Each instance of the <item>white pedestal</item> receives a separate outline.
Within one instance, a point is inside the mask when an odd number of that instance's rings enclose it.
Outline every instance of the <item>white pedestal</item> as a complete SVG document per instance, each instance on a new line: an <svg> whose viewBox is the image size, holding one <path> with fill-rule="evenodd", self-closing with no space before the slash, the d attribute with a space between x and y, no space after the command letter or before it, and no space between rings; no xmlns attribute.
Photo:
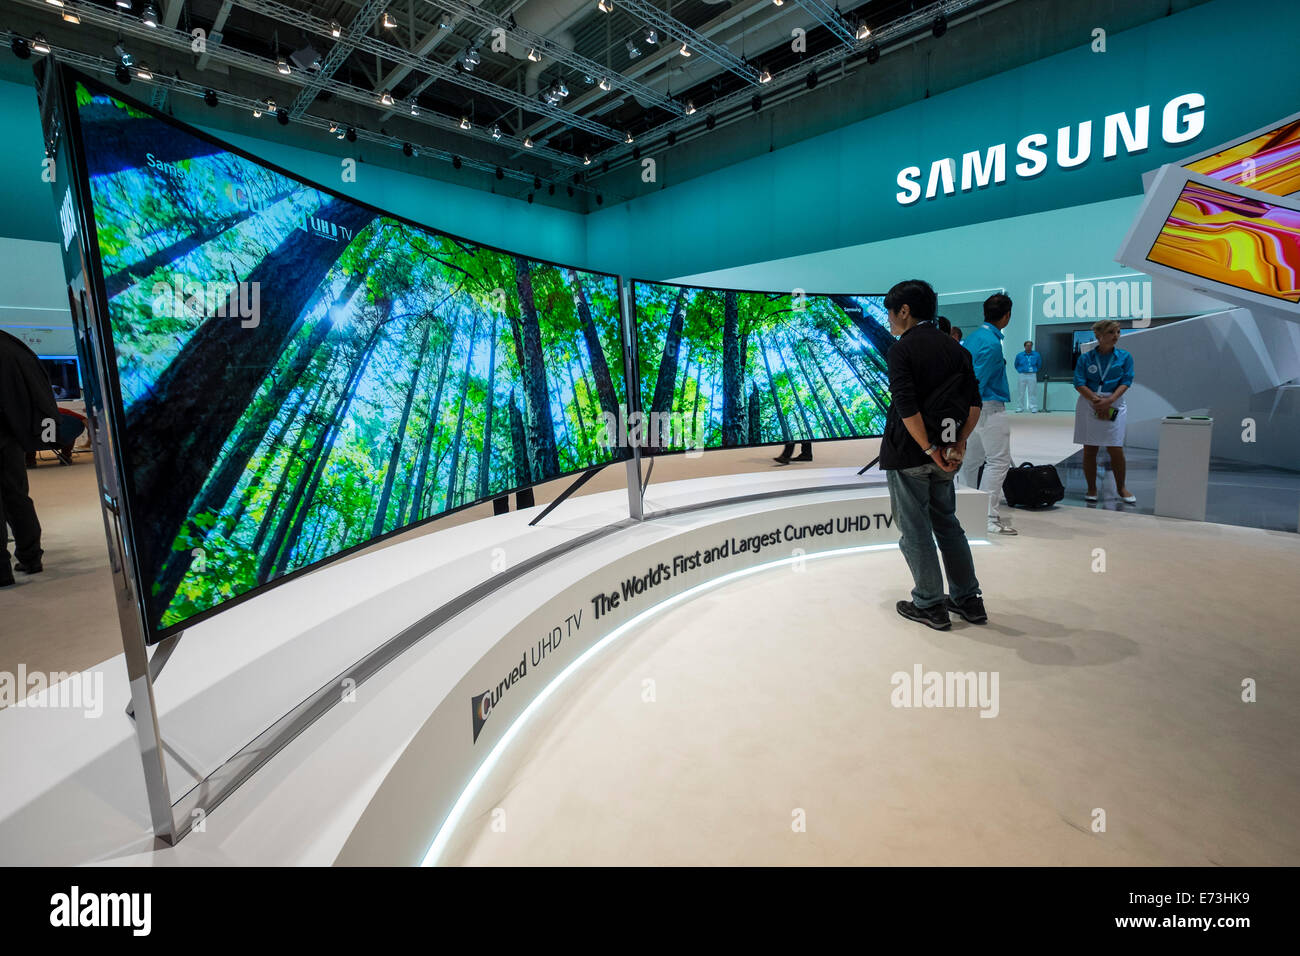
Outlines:
<svg viewBox="0 0 1300 956"><path fill-rule="evenodd" d="M1204 521L1206 512L1213 418L1168 416L1161 421L1157 471L1157 483L1154 510L1155 515Z"/></svg>

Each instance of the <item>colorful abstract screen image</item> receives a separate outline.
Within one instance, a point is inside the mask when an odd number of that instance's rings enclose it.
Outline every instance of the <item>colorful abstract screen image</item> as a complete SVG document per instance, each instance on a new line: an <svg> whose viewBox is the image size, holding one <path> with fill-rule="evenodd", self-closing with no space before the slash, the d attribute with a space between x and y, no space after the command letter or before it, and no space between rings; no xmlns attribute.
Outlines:
<svg viewBox="0 0 1300 956"><path fill-rule="evenodd" d="M1184 168L1208 177L1278 196L1286 196L1300 191L1300 118L1214 154L1186 164Z"/></svg>
<svg viewBox="0 0 1300 956"><path fill-rule="evenodd" d="M1147 256L1151 262L1250 292L1293 303L1300 303L1300 211L1237 195L1213 187L1187 182Z"/></svg>
<svg viewBox="0 0 1300 956"><path fill-rule="evenodd" d="M872 436L881 434L890 397L885 355L892 342L882 296L750 292L678 286L637 281L633 286L642 411L646 416L647 440L663 450L740 447L775 442Z"/></svg>
<svg viewBox="0 0 1300 956"><path fill-rule="evenodd" d="M281 174L153 114L78 83L78 113L122 405L120 445L152 641L232 599L385 535L466 505L620 458L601 417L627 401L617 279L497 251L397 220Z"/></svg>

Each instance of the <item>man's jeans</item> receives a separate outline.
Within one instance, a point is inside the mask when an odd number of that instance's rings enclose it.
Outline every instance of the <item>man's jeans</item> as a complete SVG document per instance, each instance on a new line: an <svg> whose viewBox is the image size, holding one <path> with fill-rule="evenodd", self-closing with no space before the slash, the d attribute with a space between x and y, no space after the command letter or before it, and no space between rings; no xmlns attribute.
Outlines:
<svg viewBox="0 0 1300 956"><path fill-rule="evenodd" d="M894 520L900 532L900 547L916 584L912 591L912 602L920 609L944 602L944 581L935 547L936 538L949 584L948 594L954 601L960 603L980 593L968 541L955 513L956 498L953 475L932 462L912 468L887 471Z"/></svg>

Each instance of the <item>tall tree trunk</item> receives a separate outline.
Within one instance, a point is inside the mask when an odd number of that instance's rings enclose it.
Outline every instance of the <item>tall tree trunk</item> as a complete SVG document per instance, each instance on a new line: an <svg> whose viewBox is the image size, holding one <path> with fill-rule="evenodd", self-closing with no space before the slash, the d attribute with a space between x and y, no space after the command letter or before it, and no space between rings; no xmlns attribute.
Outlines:
<svg viewBox="0 0 1300 956"><path fill-rule="evenodd" d="M301 458L310 428L329 389L329 384L333 374L334 362L331 356L331 362L320 382L311 408L303 419L302 424L294 440L293 447L287 450L286 458L275 489L266 509L250 548L253 553L260 554L264 541L274 526L280 503L293 469L294 462ZM328 423L323 423L322 430L328 427ZM305 461L302 468L306 468Z"/></svg>
<svg viewBox="0 0 1300 956"><path fill-rule="evenodd" d="M691 424L692 434L697 437L702 448L705 443L705 438L698 419L702 378L703 361L697 362L695 385L695 392L691 417Z"/></svg>
<svg viewBox="0 0 1300 956"><path fill-rule="evenodd" d="M198 497L191 505L185 520L194 535L202 534L202 530L192 524L193 519L206 513L216 513L223 507L247 468L248 463L265 439L266 433L294 387L301 381L334 326L328 307L313 326L304 343L298 348L288 368L273 381L266 395L253 401L253 413L245 423L233 445L213 473L209 475ZM167 551L162 568L155 580L154 600L160 608L168 607L193 561L192 549ZM362 275L350 276L340 295L333 300L335 306L349 302L360 286Z"/></svg>
<svg viewBox="0 0 1300 956"><path fill-rule="evenodd" d="M191 336L148 392L127 409L124 442L134 460L131 501L143 508L152 531L136 542L146 594L153 586L192 503L204 485L230 435L298 327L304 308L349 242L297 228L249 274L246 281L261 283L276 293L262 300L258 327L245 329L239 320L228 317L209 317ZM359 234L372 220L375 213L338 198L325 204L318 218L348 230L349 237ZM159 619L155 603L152 622Z"/></svg>
<svg viewBox="0 0 1300 956"><path fill-rule="evenodd" d="M529 264L523 257L516 256L514 260L518 294L521 311L520 319L523 356L522 372L524 391L525 428L530 451L535 460L530 464L536 481L543 481L560 474L553 418L548 397L549 390L542 348L539 318L536 308Z"/></svg>
<svg viewBox="0 0 1300 956"><path fill-rule="evenodd" d="M760 332L758 339L759 347L763 360L767 376L768 384L781 431L782 441L791 442L791 433L776 387L768 355L766 343Z"/></svg>
<svg viewBox="0 0 1300 956"><path fill-rule="evenodd" d="M827 437L838 437L836 428L817 390L815 382L809 372L805 363L798 350L797 342L788 346L795 358L811 394Z"/></svg>
<svg viewBox="0 0 1300 956"><path fill-rule="evenodd" d="M675 383L679 349L685 311L684 300L684 290L679 290L674 300L650 412L666 412L671 410L673 398L673 387Z"/></svg>
<svg viewBox="0 0 1300 956"><path fill-rule="evenodd" d="M409 385L387 465L383 487L372 527L372 534L378 536L384 532L389 504L411 411L417 390L418 382L428 349L434 318L430 315L424 317L425 328L417 360L413 367ZM399 509L398 527L401 523L401 514Z"/></svg>
<svg viewBox="0 0 1300 956"><path fill-rule="evenodd" d="M406 517L405 524L426 517L422 510L430 453L437 427L443 391L453 345L458 329L454 325L448 336L439 365L439 371L436 389L428 407L425 431L410 513Z"/></svg>
<svg viewBox="0 0 1300 956"><path fill-rule="evenodd" d="M584 462L588 461L587 451L589 446L589 439L586 428L585 420L576 387L576 381L573 375L572 363L565 363L574 398L574 404L578 420L578 440L575 444L578 452Z"/></svg>
<svg viewBox="0 0 1300 956"><path fill-rule="evenodd" d="M798 393L796 381L785 355L785 346L782 346L778 339L777 353L781 360L793 397L795 406L799 414L804 427L804 434L799 436L800 440L812 440L815 436L815 432L808 419L806 411Z"/></svg>
<svg viewBox="0 0 1300 956"><path fill-rule="evenodd" d="M761 427L760 394L756 384L752 384L748 403L749 433L749 444L762 444Z"/></svg>
<svg viewBox="0 0 1300 956"><path fill-rule="evenodd" d="M592 373L595 380L597 396L603 411L617 417L619 401L602 343L592 317L589 301L578 274L572 270L564 270L565 277L573 289L573 297L590 360Z"/></svg>
<svg viewBox="0 0 1300 956"><path fill-rule="evenodd" d="M515 481L516 487L523 487L533 483L522 417L512 388L509 403L509 414Z"/></svg>
<svg viewBox="0 0 1300 956"><path fill-rule="evenodd" d="M732 447L742 444L745 428L742 405L742 374L739 350L739 336L738 293L727 291L724 295L723 367L722 443L724 447Z"/></svg>
<svg viewBox="0 0 1300 956"><path fill-rule="evenodd" d="M462 375L460 400L457 416L457 425L452 443L451 458L452 463L443 510L450 510L453 506L453 500L456 494L458 471L460 464L460 452L463 433L465 407L469 388L469 380L472 367L474 346L477 332L479 315L475 307L467 346L465 368Z"/></svg>
<svg viewBox="0 0 1300 956"><path fill-rule="evenodd" d="M492 425L495 403L495 384L497 337L497 316L494 312L492 322L490 352L487 383L486 406L484 424L484 431L478 479L479 498L487 498L489 493L490 463L491 453Z"/></svg>
<svg viewBox="0 0 1300 956"><path fill-rule="evenodd" d="M827 389L828 393L833 399L844 422L845 426L845 436L856 434L857 429L852 419L840 398L837 390L833 388L824 368L814 349L809 344L807 351Z"/></svg>
<svg viewBox="0 0 1300 956"><path fill-rule="evenodd" d="M839 343L837 338L828 336L828 339L844 363L850 370L873 400L882 411L886 410L889 404L876 384L868 380L866 372L854 361L854 357L847 353Z"/></svg>
<svg viewBox="0 0 1300 956"><path fill-rule="evenodd" d="M349 374L335 401L333 408L317 438L288 500L288 505L271 538L270 545L259 559L258 582L263 583L283 574L288 565L330 456L344 417L350 407L359 384L365 375L385 321L377 321L356 354Z"/></svg>

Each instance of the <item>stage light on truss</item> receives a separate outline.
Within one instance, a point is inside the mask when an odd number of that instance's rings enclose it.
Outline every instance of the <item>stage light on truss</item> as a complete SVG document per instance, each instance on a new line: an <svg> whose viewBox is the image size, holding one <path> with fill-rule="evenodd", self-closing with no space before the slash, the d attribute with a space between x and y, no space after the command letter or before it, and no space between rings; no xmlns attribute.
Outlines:
<svg viewBox="0 0 1300 956"><path fill-rule="evenodd" d="M381 104L387 107L390 107L394 105L395 101L390 91L384 91L380 97Z"/></svg>
<svg viewBox="0 0 1300 956"><path fill-rule="evenodd" d="M397 22L390 12L385 11L382 17L382 26L386 29L395 29L397 26Z"/></svg>
<svg viewBox="0 0 1300 956"><path fill-rule="evenodd" d="M277 58L276 65L277 72L286 76L290 75L292 71L288 61L285 57L281 56Z"/></svg>
<svg viewBox="0 0 1300 956"><path fill-rule="evenodd" d="M679 49L679 54L684 57L690 57L692 54L684 42Z"/></svg>
<svg viewBox="0 0 1300 956"><path fill-rule="evenodd" d="M530 136L526 136L523 141L523 147L531 149L534 145L534 141Z"/></svg>
<svg viewBox="0 0 1300 956"><path fill-rule="evenodd" d="M31 48L33 52L43 55L49 54L51 49L47 39L43 33L36 33L33 37L31 43Z"/></svg>
<svg viewBox="0 0 1300 956"><path fill-rule="evenodd" d="M140 79L146 81L151 81L154 76L151 70L147 64L142 62L135 68L135 75Z"/></svg>
<svg viewBox="0 0 1300 956"><path fill-rule="evenodd" d="M871 36L871 31L865 22L860 21L855 30L855 39L859 41L867 39Z"/></svg>
<svg viewBox="0 0 1300 956"><path fill-rule="evenodd" d="M141 16L141 20L147 27L156 28L158 19L158 10L156 6L153 2L147 2L144 7ZM58 5L62 6L61 1Z"/></svg>
<svg viewBox="0 0 1300 956"><path fill-rule="evenodd" d="M472 125L470 121L467 117L462 116L459 125L460 130L468 131L472 129Z"/></svg>
<svg viewBox="0 0 1300 956"><path fill-rule="evenodd" d="M542 59L542 55L534 48L530 48L528 51L527 58L533 62L540 62Z"/></svg>
<svg viewBox="0 0 1300 956"><path fill-rule="evenodd" d="M612 88L612 84L609 78L605 77L601 77L598 82L599 88L604 91L608 91Z"/></svg>
<svg viewBox="0 0 1300 956"><path fill-rule="evenodd" d="M336 39L340 38L342 30L338 21L330 21L329 28L331 36Z"/></svg>
<svg viewBox="0 0 1300 956"><path fill-rule="evenodd" d="M606 13L611 13L614 8L613 0L598 0L597 6L600 11Z"/></svg>

